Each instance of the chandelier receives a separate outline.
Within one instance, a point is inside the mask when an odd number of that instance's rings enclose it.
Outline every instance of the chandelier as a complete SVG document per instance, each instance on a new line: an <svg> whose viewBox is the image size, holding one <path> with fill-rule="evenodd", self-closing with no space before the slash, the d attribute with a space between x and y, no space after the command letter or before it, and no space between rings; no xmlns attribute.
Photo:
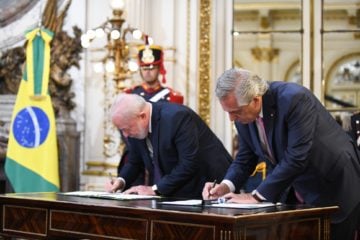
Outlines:
<svg viewBox="0 0 360 240"><path fill-rule="evenodd" d="M117 92L121 92L126 87L124 83L125 80L130 78L133 73L137 72L139 67L136 59L138 46L144 43L145 34L141 31L139 29L130 27L123 17L122 17L125 5L124 0L110 0L110 6L112 9L112 17L108 19L98 27L88 30L82 35L81 40L82 48L89 48L91 44L94 40L106 38L106 45L101 50L106 50L106 55L99 61L94 63L94 71L97 73L105 73L115 81ZM153 40L149 37L149 44L151 44Z"/></svg>

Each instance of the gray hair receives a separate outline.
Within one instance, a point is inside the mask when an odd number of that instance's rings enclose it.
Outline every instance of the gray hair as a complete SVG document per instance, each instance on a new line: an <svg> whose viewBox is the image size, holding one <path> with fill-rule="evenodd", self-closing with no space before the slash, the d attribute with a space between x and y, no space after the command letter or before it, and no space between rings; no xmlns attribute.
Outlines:
<svg viewBox="0 0 360 240"><path fill-rule="evenodd" d="M131 94L121 93L116 96L115 100L110 109L110 116L112 120L115 116L120 115L125 119L130 119L140 112L144 109L146 105L146 101L140 96L135 94Z"/></svg>
<svg viewBox="0 0 360 240"><path fill-rule="evenodd" d="M228 70L227 70L218 78L215 91L216 95L219 99L226 97L230 94L234 93L238 102L239 106L249 104L255 96L263 96L269 87L268 83L264 80L255 74L249 71L244 69L233 68Z"/></svg>

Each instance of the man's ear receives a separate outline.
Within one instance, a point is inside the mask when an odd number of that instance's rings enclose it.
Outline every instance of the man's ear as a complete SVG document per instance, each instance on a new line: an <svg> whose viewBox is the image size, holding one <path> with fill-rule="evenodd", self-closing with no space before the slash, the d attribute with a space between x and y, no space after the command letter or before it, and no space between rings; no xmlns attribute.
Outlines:
<svg viewBox="0 0 360 240"><path fill-rule="evenodd" d="M258 106L260 105L261 107L262 103L262 96L256 96L253 98L253 101L257 107Z"/></svg>
<svg viewBox="0 0 360 240"><path fill-rule="evenodd" d="M253 101L257 102L256 103L260 102L262 97L260 96L255 96L254 98L253 96Z"/></svg>
<svg viewBox="0 0 360 240"><path fill-rule="evenodd" d="M140 119L146 119L146 113L143 111L142 110L139 114Z"/></svg>

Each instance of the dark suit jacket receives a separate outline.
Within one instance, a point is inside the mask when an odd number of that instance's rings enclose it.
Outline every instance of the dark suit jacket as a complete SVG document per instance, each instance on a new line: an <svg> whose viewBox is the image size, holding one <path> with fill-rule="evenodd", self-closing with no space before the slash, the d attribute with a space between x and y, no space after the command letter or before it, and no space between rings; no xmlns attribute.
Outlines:
<svg viewBox="0 0 360 240"><path fill-rule="evenodd" d="M341 221L355 206L360 200L360 173L359 156L353 141L326 110L314 95L304 87L292 83L272 82L269 89L263 97L263 118L268 140L276 161L273 171L257 188L258 192L268 200L276 202L283 191L291 185L304 199L306 203L319 206L334 205L340 205L340 210L334 217L334 221ZM236 158L229 169L225 178L233 182L238 190L255 167L259 156L264 159L264 154L260 144L255 123L243 124L235 122L239 135L240 148Z"/></svg>
<svg viewBox="0 0 360 240"><path fill-rule="evenodd" d="M156 182L159 192L167 196L185 197L194 198L201 198L202 190L206 181L222 180L232 160L232 159L220 141L200 117L188 107L181 105L169 103L153 103L152 116L151 122L152 128L151 140L154 152L154 159L157 160L161 169L163 176L160 181ZM145 140L141 140L129 138L130 148L129 160L120 173L120 176L124 178L127 184L132 182L136 177L145 168L149 171L150 177L150 182L154 184L153 177L153 166Z"/></svg>

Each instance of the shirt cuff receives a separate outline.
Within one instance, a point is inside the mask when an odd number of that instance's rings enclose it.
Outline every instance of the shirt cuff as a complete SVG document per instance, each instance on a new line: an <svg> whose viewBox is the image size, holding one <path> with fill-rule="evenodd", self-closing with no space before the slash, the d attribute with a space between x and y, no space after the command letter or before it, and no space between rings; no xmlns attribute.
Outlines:
<svg viewBox="0 0 360 240"><path fill-rule="evenodd" d="M254 198L259 201L259 200L262 201L266 201L266 197L265 199L256 189L251 192L253 193L251 193Z"/></svg>
<svg viewBox="0 0 360 240"><path fill-rule="evenodd" d="M155 183L152 187L152 189L156 195L160 196L161 194L158 190L157 186Z"/></svg>
<svg viewBox="0 0 360 240"><path fill-rule="evenodd" d="M118 177L117 179L122 182L123 182L123 188L119 189L121 192L125 189L126 183L125 179L121 178L123 177Z"/></svg>
<svg viewBox="0 0 360 240"><path fill-rule="evenodd" d="M234 184L229 180L225 179L220 183L223 183L229 187L230 191L231 192L235 192L235 188Z"/></svg>

